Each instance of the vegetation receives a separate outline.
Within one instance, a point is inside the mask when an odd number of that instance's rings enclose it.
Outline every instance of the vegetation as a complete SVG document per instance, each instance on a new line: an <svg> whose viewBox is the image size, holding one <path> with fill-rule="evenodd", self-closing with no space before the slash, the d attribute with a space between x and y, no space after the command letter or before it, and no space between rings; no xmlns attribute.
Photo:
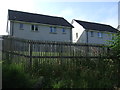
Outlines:
<svg viewBox="0 0 120 90"><path fill-rule="evenodd" d="M24 57L18 58L18 57L14 55L14 59L20 59L18 60L12 60L15 62L11 62L11 60L7 60L7 63L4 63L3 66L3 89L4 87L8 88L12 87L13 88L21 88L25 87L29 88L34 86L37 81L41 81L39 82L42 86L37 85L39 86L36 88L42 88L40 87L47 88L109 88L120 87L119 81L120 75L120 70L119 72L120 64L120 33L118 33L114 38L109 47L110 49L110 53L105 55L109 56L109 58L103 58L102 55L98 58L73 58L42 58L32 59L32 64L30 61L29 63L29 58L27 59ZM46 54L48 55L46 56L53 56L53 52L52 54L48 52L46 53L37 53L40 54L43 56ZM81 52L76 52L78 53L74 53L74 56L80 56L77 54L81 54ZM67 54L62 53L62 55L70 55L70 53L65 53ZM42 78L42 80L38 80L41 76ZM59 55L60 54L56 53L55 56ZM37 54L33 53L34 56ZM13 64L16 63L18 64Z"/></svg>
<svg viewBox="0 0 120 90"><path fill-rule="evenodd" d="M43 88L113 88L118 83L117 79L116 72L115 73L116 68L114 63L113 60L109 59L102 59L104 58L96 59L87 59L89 60L76 58L74 59L61 59L63 60L57 59L53 59L55 60L49 59L44 61L40 64L37 63L37 60L33 60L35 61L32 67L32 68L29 73L35 77L43 76L44 77ZM52 62L57 61L59 62L54 63Z"/></svg>
<svg viewBox="0 0 120 90"><path fill-rule="evenodd" d="M117 78L120 78L120 32L118 32L114 37L112 41L111 42L110 46L109 47L111 51L111 52L109 56L112 57L114 58L112 58L114 65L115 63L116 70L115 71ZM118 82L116 86L119 87L120 87L120 79L117 80Z"/></svg>
<svg viewBox="0 0 120 90"><path fill-rule="evenodd" d="M44 88L112 88L118 85L118 75L116 70L117 68L116 63L114 63L113 59L108 59L98 58L94 59L82 58L67 58L61 59L63 58L54 58L56 59L50 58L45 58L41 59L33 59L32 66L26 65L28 63L25 63L13 64L7 65L9 64L3 64L3 89L4 87L9 88L11 87L16 88L28 88L33 87L37 79L35 78L38 78L42 76L44 80L43 79L42 86ZM24 72L29 72L27 73ZM23 68L24 66L24 70Z"/></svg>
<svg viewBox="0 0 120 90"><path fill-rule="evenodd" d="M2 88L4 89L5 88L31 88L36 81L35 79L31 79L31 76L23 71L22 67L20 66L22 65L8 64L4 64L3 62L2 67L2 75L3 73L2 77L3 75L2 81L2 86L3 84Z"/></svg>
<svg viewBox="0 0 120 90"><path fill-rule="evenodd" d="M118 32L114 37L112 41L111 42L110 47L109 45L110 49L112 49L112 51L111 55L116 57L119 58L120 56L120 32Z"/></svg>

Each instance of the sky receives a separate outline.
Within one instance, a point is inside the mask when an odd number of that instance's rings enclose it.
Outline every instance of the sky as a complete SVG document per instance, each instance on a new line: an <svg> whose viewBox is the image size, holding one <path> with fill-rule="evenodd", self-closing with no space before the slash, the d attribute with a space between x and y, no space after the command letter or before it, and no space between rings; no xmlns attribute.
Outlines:
<svg viewBox="0 0 120 90"><path fill-rule="evenodd" d="M1 0L0 3L0 35L4 35L8 34L6 33L7 15L8 9L20 11L35 13L40 14L53 16L64 17L70 24L73 18L74 19L86 21L99 23L106 24L113 26L115 28L117 28L118 24L118 0L107 0L109 1L101 0L83 0L85 1L79 0L60 0L62 1L56 0Z"/></svg>

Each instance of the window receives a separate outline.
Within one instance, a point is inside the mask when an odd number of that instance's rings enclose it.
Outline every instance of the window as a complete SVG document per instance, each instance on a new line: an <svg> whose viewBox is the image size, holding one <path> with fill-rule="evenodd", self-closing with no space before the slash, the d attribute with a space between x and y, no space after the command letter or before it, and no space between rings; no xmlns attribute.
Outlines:
<svg viewBox="0 0 120 90"><path fill-rule="evenodd" d="M98 32L98 37L102 37L102 33L100 32Z"/></svg>
<svg viewBox="0 0 120 90"><path fill-rule="evenodd" d="M63 28L62 31L64 33L66 33L65 28Z"/></svg>
<svg viewBox="0 0 120 90"><path fill-rule="evenodd" d="M20 23L20 29L23 30L24 28L23 29L23 25L24 24Z"/></svg>
<svg viewBox="0 0 120 90"><path fill-rule="evenodd" d="M56 28L55 26L53 32L56 32Z"/></svg>
<svg viewBox="0 0 120 90"><path fill-rule="evenodd" d="M76 40L78 37L78 33L76 33Z"/></svg>
<svg viewBox="0 0 120 90"><path fill-rule="evenodd" d="M50 33L56 33L56 27L50 27Z"/></svg>
<svg viewBox="0 0 120 90"><path fill-rule="evenodd" d="M39 26L35 25L35 31L38 31L38 27Z"/></svg>
<svg viewBox="0 0 120 90"><path fill-rule="evenodd" d="M93 37L94 36L94 32L92 30L91 32L91 37Z"/></svg>
<svg viewBox="0 0 120 90"><path fill-rule="evenodd" d="M31 25L31 30L35 31L34 30L34 25Z"/></svg>
<svg viewBox="0 0 120 90"><path fill-rule="evenodd" d="M36 25L31 25L31 30L34 31L38 31L38 26Z"/></svg>

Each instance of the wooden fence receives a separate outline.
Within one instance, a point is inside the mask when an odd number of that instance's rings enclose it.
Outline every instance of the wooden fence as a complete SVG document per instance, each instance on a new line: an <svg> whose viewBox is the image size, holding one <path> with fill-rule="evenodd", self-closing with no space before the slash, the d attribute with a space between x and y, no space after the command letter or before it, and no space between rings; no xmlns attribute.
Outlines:
<svg viewBox="0 0 120 90"><path fill-rule="evenodd" d="M20 56L27 57L32 59L33 58L87 58L85 57L93 58L97 58L103 56L107 53L109 49L105 46L103 45L87 44L77 43L79 44L68 42L60 42L44 41L37 41L21 39L17 38L4 36L3 39L3 52L4 52Z"/></svg>
<svg viewBox="0 0 120 90"><path fill-rule="evenodd" d="M26 40L12 37L4 36L3 39L3 60L6 60L11 63L11 62L18 63L25 63L26 66L32 67L33 64L37 62L39 64L45 63L46 62L50 64L55 64L55 62L59 62L59 64L63 62L67 63L67 64L71 63L71 61L77 62L77 60L82 60L93 59L106 57L106 53L108 52L108 48L107 47L103 45L99 45L85 44L79 43L79 44L67 42L56 42L44 41L40 41Z"/></svg>

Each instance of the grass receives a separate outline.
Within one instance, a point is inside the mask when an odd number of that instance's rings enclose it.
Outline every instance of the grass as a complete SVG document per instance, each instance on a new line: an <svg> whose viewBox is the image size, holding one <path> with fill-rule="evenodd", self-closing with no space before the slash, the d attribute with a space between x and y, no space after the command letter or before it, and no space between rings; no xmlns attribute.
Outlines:
<svg viewBox="0 0 120 90"><path fill-rule="evenodd" d="M112 88L117 85L118 81L117 83L116 72L117 74L116 67L116 63L111 59L95 58L97 59L83 58L40 58L36 59L34 58L33 57L31 67L29 64L29 58L22 57L22 56L18 58L17 55L12 61L13 64L13 61L19 65L19 64L23 64L24 70L29 73L32 77L33 78L38 78L41 76L45 77L44 78L43 88ZM53 53L47 52L34 52L35 55L40 54L44 56L48 55L47 56L60 55L60 54L64 55L71 54L69 53L61 53L51 52Z"/></svg>
<svg viewBox="0 0 120 90"><path fill-rule="evenodd" d="M3 62L2 70L3 76L2 81L3 83L2 84L3 86L2 87L3 89L8 88L33 88L31 87L35 84L36 80L35 79L31 79L31 76L27 73L24 72L21 65L11 64L4 64Z"/></svg>
<svg viewBox="0 0 120 90"><path fill-rule="evenodd" d="M107 59L101 60L103 59L97 60L88 60L82 59L84 60L77 59L79 60L73 59L41 59L41 62L43 63L38 63L37 60L34 60L33 64L33 68L30 71L31 75L32 73L34 77L41 76L43 76L45 79L44 87L59 88L111 88L117 83L115 73L117 73L113 70L115 70L115 67L113 63Z"/></svg>

